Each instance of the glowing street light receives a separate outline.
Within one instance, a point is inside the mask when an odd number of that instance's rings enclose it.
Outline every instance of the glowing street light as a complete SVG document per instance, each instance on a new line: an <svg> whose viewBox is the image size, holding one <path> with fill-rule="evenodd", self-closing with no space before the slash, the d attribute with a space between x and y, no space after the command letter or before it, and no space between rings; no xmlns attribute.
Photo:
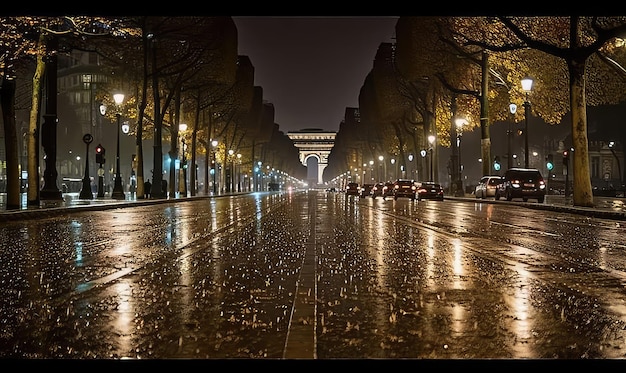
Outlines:
<svg viewBox="0 0 626 373"><path fill-rule="evenodd" d="M430 145L429 149L430 155L430 181L434 181L433 164L433 157L434 145L435 139L436 139L434 135L429 135L428 137L428 141Z"/></svg>
<svg viewBox="0 0 626 373"><path fill-rule="evenodd" d="M528 119L530 115L530 111L531 105L528 98L529 92L533 91L532 90L533 84L533 79L529 77L526 77L521 80L522 87L525 92L525 100L523 104L525 111L525 127L524 131L525 141L525 168L529 168L529 154L528 133Z"/></svg>
<svg viewBox="0 0 626 373"><path fill-rule="evenodd" d="M213 160L214 164L213 171L213 194L216 195L217 193L216 181L217 165L216 153L216 149L218 145L218 141L216 140L212 140L211 144L213 149Z"/></svg>
<svg viewBox="0 0 626 373"><path fill-rule="evenodd" d="M186 197L187 195L187 182L186 167L185 150L186 146L185 142L184 133L188 127L186 123L179 123L179 133L181 140L181 157L179 171L179 193Z"/></svg>
<svg viewBox="0 0 626 373"><path fill-rule="evenodd" d="M455 191L457 196L464 196L462 178L463 167L461 161L461 150L462 130L464 125L468 124L467 119L460 117L455 118L456 132L456 137L458 153L458 172L457 187Z"/></svg>
<svg viewBox="0 0 626 373"><path fill-rule="evenodd" d="M113 95L113 97L118 109L116 114L117 122L117 127L116 131L117 135L116 165L116 174L114 184L114 186L111 197L115 199L125 199L125 195L123 191L121 176L120 171L120 134L121 128L120 123L121 115L120 110L120 106L123 102L124 98L124 94L118 93Z"/></svg>
<svg viewBox="0 0 626 373"><path fill-rule="evenodd" d="M509 105L509 110L511 114L511 120L508 125L507 136L507 150L508 148L507 157L507 165L508 169L513 167L512 148L512 135L511 122L512 121L517 109L517 105L513 103L512 103L510 104Z"/></svg>

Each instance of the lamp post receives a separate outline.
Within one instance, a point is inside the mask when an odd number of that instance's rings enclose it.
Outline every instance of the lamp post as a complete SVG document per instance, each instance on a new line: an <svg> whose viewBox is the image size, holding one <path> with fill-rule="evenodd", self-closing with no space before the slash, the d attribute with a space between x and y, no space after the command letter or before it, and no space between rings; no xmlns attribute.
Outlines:
<svg viewBox="0 0 626 373"><path fill-rule="evenodd" d="M428 141L430 145L429 149L430 155L430 181L434 181L433 164L433 154L434 148L435 136L433 135L429 135L428 137Z"/></svg>
<svg viewBox="0 0 626 373"><path fill-rule="evenodd" d="M531 105L528 98L529 93L532 89L533 83L533 79L529 77L526 77L521 80L522 87L525 92L525 100L523 104L525 111L525 127L524 131L525 141L525 155L524 153L525 161L525 168L529 168L529 155L528 132L528 119L530 115L530 107Z"/></svg>
<svg viewBox="0 0 626 373"><path fill-rule="evenodd" d="M89 152L89 145L93 140L93 136L90 134L85 134L83 137L83 141L86 145L86 150L85 165L84 176L82 182L82 188L79 197L82 199L93 199L93 194L91 190L91 185L90 181L88 156Z"/></svg>
<svg viewBox="0 0 626 373"><path fill-rule="evenodd" d="M262 163L263 162L259 161L257 163L257 169L255 173L257 174L257 178L255 186L254 191L257 192L262 190L262 186L263 182L262 178L263 176Z"/></svg>
<svg viewBox="0 0 626 373"><path fill-rule="evenodd" d="M213 194L216 195L217 193L216 179L217 167L216 149L218 145L218 141L216 140L212 140L211 144L213 148L213 158L214 162L213 175Z"/></svg>
<svg viewBox="0 0 626 373"><path fill-rule="evenodd" d="M513 119L517 109L517 105L513 103L512 102L509 106L509 110L511 114L511 121L509 121L509 124L507 132L507 168L511 168L513 167L512 148L512 134L511 123Z"/></svg>
<svg viewBox="0 0 626 373"><path fill-rule="evenodd" d="M186 197L187 195L186 175L185 162L186 162L185 155L185 144L184 133L187 129L187 124L183 123L179 123L179 132L181 139L181 158L179 172L179 193Z"/></svg>
<svg viewBox="0 0 626 373"><path fill-rule="evenodd" d="M458 155L458 175L456 192L456 196L464 196L463 186L462 179L462 175L463 167L461 161L461 151L462 129L465 124L467 124L467 119L459 117L455 119L456 130L457 134L456 139L457 143Z"/></svg>
<svg viewBox="0 0 626 373"><path fill-rule="evenodd" d="M242 157L241 153L237 153L236 158L237 156L237 192L241 192L241 157Z"/></svg>
<svg viewBox="0 0 626 373"><path fill-rule="evenodd" d="M129 186L130 195L129 193L129 199L133 200L133 194L136 189L133 187L136 187L134 169L133 162L134 164L134 160L131 156L131 171L129 181L130 185ZM121 126L122 133L126 135L128 135L130 131L130 126L128 122L129 121L124 121Z"/></svg>
<svg viewBox="0 0 626 373"><path fill-rule="evenodd" d="M125 199L125 195L123 191L122 182L120 171L120 130L121 132L120 123L121 115L119 106L121 105L124 99L124 94L119 93L113 95L114 100L118 108L118 112L116 113L117 123L116 133L117 133L116 165L116 172L113 191L111 197L115 199Z"/></svg>
<svg viewBox="0 0 626 373"><path fill-rule="evenodd" d="M104 180L105 172L103 166L105 160L104 156L105 154L105 150L100 144L96 147L96 151L101 154L101 159L102 163L99 163L99 167L97 172L98 176L98 190L97 197L105 197L104 190L105 181ZM105 104L101 104L99 108L100 113L103 117L106 113L107 106Z"/></svg>
<svg viewBox="0 0 626 373"><path fill-rule="evenodd" d="M608 146L617 163L617 167L619 180L620 185L618 186L621 190L623 184L622 177L621 169L620 160L616 153L614 149L615 145L615 141L609 141Z"/></svg>
<svg viewBox="0 0 626 373"><path fill-rule="evenodd" d="M362 182L365 183L366 181L366 175L367 167L367 163L363 163L362 172Z"/></svg>

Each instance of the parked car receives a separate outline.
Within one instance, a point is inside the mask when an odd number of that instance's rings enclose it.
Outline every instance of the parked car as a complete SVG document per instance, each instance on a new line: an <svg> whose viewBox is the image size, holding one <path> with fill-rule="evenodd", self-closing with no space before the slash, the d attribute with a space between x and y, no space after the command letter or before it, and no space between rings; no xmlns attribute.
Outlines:
<svg viewBox="0 0 626 373"><path fill-rule="evenodd" d="M539 170L535 169L517 168L511 168L506 171L502 179L502 183L498 185L495 194L495 199L505 198L508 202L515 198L521 198L525 203L529 199L537 199L538 203L543 203L546 195L546 184Z"/></svg>
<svg viewBox="0 0 626 373"><path fill-rule="evenodd" d="M413 180L405 179L398 179L394 184L393 191L393 195L394 201L401 197L411 198L409 199L415 200L416 196L416 186Z"/></svg>
<svg viewBox="0 0 626 373"><path fill-rule="evenodd" d="M503 177L496 175L490 176L484 176L479 180L478 184L475 188L475 197L478 199L483 199L491 197L495 197L496 190L499 184L503 183Z"/></svg>
<svg viewBox="0 0 626 373"><path fill-rule="evenodd" d="M370 196L370 193L372 189L374 186L374 184L363 184L360 188L360 197L364 198Z"/></svg>
<svg viewBox="0 0 626 373"><path fill-rule="evenodd" d="M360 191L359 184L355 182L351 182L347 184L346 191L346 195L353 195L358 196L360 195Z"/></svg>
<svg viewBox="0 0 626 373"><path fill-rule="evenodd" d="M444 192L443 188L439 183L431 182L419 182L416 192L418 201L425 199L432 199L444 201Z"/></svg>

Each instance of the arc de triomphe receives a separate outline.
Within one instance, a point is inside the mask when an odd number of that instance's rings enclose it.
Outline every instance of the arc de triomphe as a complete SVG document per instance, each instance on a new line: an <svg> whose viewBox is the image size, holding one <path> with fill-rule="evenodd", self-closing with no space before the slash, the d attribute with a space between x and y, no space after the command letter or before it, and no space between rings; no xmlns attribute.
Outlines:
<svg viewBox="0 0 626 373"><path fill-rule="evenodd" d="M306 166L308 162L309 158L313 157L317 159L317 183L321 185L323 182L322 178L324 170L328 164L328 156L334 145L334 141L336 136L336 132L325 131L321 129L311 128L307 128L299 131L289 132L287 134L299 151L299 158L301 163Z"/></svg>

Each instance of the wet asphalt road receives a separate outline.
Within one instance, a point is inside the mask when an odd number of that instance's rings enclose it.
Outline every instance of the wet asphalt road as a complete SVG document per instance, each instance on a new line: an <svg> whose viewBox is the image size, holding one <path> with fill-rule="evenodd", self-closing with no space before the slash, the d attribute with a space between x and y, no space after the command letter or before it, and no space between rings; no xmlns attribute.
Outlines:
<svg viewBox="0 0 626 373"><path fill-rule="evenodd" d="M264 193L80 212L7 222L0 227L1 305L0 358L41 359L565 359L623 359L626 353L626 263L623 221L474 201L426 201L361 199L340 194L310 191L294 193Z"/></svg>

